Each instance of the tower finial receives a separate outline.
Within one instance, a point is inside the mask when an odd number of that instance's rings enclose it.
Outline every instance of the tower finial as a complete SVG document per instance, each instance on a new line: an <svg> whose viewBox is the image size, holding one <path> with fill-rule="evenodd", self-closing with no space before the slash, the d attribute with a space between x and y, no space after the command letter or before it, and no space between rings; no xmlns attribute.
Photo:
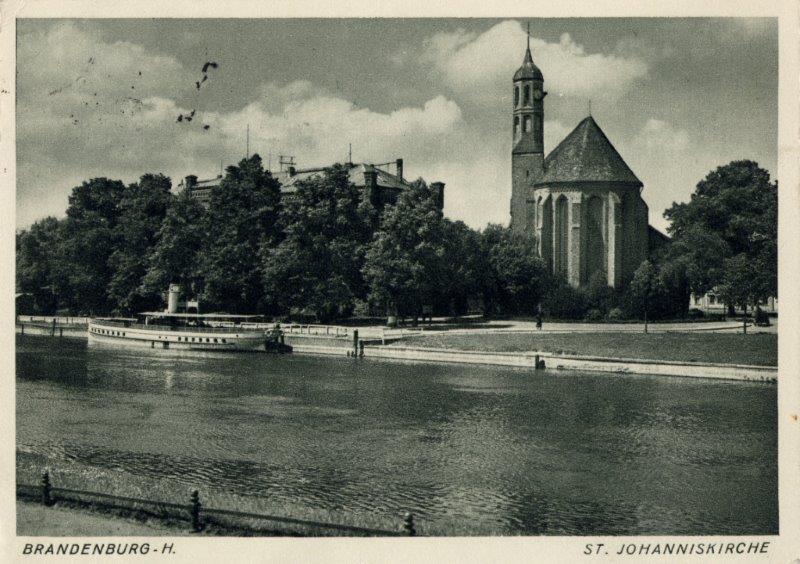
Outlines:
<svg viewBox="0 0 800 564"><path fill-rule="evenodd" d="M530 50L530 22L527 22L527 49Z"/></svg>

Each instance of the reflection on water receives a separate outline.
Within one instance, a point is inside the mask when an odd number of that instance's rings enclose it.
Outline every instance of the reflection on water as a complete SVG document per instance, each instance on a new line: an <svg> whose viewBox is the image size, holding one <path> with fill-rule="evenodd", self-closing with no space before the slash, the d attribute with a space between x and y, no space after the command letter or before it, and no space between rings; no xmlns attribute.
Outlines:
<svg viewBox="0 0 800 564"><path fill-rule="evenodd" d="M17 455L45 457L57 468L59 459L156 480L168 478L193 486L337 511L396 515L410 509L429 522L454 518L510 534L753 534L777 532L777 433L775 385L525 370L254 354L179 355L141 349L90 348L78 341L17 337Z"/></svg>

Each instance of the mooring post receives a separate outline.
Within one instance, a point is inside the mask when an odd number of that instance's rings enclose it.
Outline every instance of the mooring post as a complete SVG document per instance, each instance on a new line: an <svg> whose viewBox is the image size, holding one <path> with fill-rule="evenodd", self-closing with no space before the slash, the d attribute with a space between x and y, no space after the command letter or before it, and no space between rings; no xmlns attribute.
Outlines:
<svg viewBox="0 0 800 564"><path fill-rule="evenodd" d="M358 355L358 344L359 346L358 330L354 328L353 335L353 355L356 356Z"/></svg>
<svg viewBox="0 0 800 564"><path fill-rule="evenodd" d="M202 526L200 518L200 512L202 506L200 502L198 490L194 490L191 495L191 511L192 527L195 532L199 532L202 530Z"/></svg>
<svg viewBox="0 0 800 564"><path fill-rule="evenodd" d="M56 319L54 318L53 317L52 323L51 336L54 336L55 334L56 323Z"/></svg>
<svg viewBox="0 0 800 564"><path fill-rule="evenodd" d="M63 337L63 327L60 327L59 330L59 336L60 338Z"/></svg>
<svg viewBox="0 0 800 564"><path fill-rule="evenodd" d="M405 531L408 536L415 536L416 532L414 520L414 516L412 513L408 512L405 514L403 527Z"/></svg>
<svg viewBox="0 0 800 564"><path fill-rule="evenodd" d="M43 505L48 506L52 506L53 503L51 494L52 490L52 487L49 475L49 473L46 469L42 477L42 501Z"/></svg>
<svg viewBox="0 0 800 564"><path fill-rule="evenodd" d="M24 335L24 324L22 323L20 324L21 330L21 334Z"/></svg>
<svg viewBox="0 0 800 564"><path fill-rule="evenodd" d="M534 358L535 360L535 370L539 370L540 368L540 358L538 354L536 354Z"/></svg>
<svg viewBox="0 0 800 564"><path fill-rule="evenodd" d="M362 359L364 356L364 343L363 341L359 341L359 355Z"/></svg>

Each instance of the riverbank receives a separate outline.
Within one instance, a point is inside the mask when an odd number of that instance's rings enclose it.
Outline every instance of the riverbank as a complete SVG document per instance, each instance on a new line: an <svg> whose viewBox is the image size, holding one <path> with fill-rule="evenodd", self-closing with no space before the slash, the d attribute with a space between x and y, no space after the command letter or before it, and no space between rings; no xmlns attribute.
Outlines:
<svg viewBox="0 0 800 564"><path fill-rule="evenodd" d="M53 460L39 455L17 450L17 534L35 536L81 535L164 536L196 535L229 536L393 536L401 534L402 516L356 515L317 508L298 503L278 503L268 496L238 495L208 487L199 487L199 531L193 529L191 488L178 479L160 479L155 483L150 476L143 476L112 469L98 468L68 460ZM49 468L51 506L42 505L42 468ZM455 528L438 534L455 534L463 530Z"/></svg>
<svg viewBox="0 0 800 564"><path fill-rule="evenodd" d="M568 325L546 331L494 330L479 329L473 330L458 329L390 334L366 330L358 336L358 345L348 330L332 326L300 328L286 333L286 342L292 346L296 354L351 356L425 362L440 362L524 367L535 369L537 356L547 368L740 380L777 381L777 333L737 334L699 331L687 332L589 332L582 328L568 333ZM86 337L86 332L78 327L17 326L17 333L62 337Z"/></svg>
<svg viewBox="0 0 800 564"><path fill-rule="evenodd" d="M631 358L610 358L538 352L495 352L434 348L425 348L401 346L387 346L385 347L365 347L365 357L423 362L438 362L518 367L534 370L539 369L571 370L575 371L683 377L712 379L777 382L777 369L772 367L744 365L657 361Z"/></svg>
<svg viewBox="0 0 800 564"><path fill-rule="evenodd" d="M416 336L411 336L394 345L403 346L489 352L538 352L551 354L607 358L612 359L635 359L653 361L763 366L777 367L777 335L764 333L748 335L717 333L626 333L541 333L532 331L525 333L489 333L473 334L467 333L429 332Z"/></svg>
<svg viewBox="0 0 800 564"><path fill-rule="evenodd" d="M29 501L17 500L17 536L50 536L55 537L76 536L178 536L187 533L153 520L142 521L84 510L59 506L49 507Z"/></svg>

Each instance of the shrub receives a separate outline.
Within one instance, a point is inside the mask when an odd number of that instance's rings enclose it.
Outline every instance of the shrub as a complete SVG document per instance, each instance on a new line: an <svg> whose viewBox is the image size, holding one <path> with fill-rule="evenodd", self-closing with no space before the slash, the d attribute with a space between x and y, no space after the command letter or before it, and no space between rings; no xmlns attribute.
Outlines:
<svg viewBox="0 0 800 564"><path fill-rule="evenodd" d="M616 290L608 285L606 274L601 271L593 273L583 291L586 299L586 307L589 309L597 309L604 314L618 306L619 299Z"/></svg>
<svg viewBox="0 0 800 564"><path fill-rule="evenodd" d="M769 326L770 322L768 314L759 307L757 307L755 313L755 317L754 321L757 326Z"/></svg>
<svg viewBox="0 0 800 564"><path fill-rule="evenodd" d="M588 311L585 317L585 320L594 322L601 321L604 319L603 313L598 309L592 309Z"/></svg>
<svg viewBox="0 0 800 564"><path fill-rule="evenodd" d="M705 317L705 315L703 311L697 308L690 308L687 313L687 317L691 319L700 319L704 317Z"/></svg>
<svg viewBox="0 0 800 564"><path fill-rule="evenodd" d="M587 312L586 299L584 294L568 285L567 282L559 281L550 288L543 302L543 308L545 313L550 317L564 319L582 319Z"/></svg>
<svg viewBox="0 0 800 564"><path fill-rule="evenodd" d="M615 322L624 319L624 315L622 309L615 307L610 310L607 315L607 320Z"/></svg>

